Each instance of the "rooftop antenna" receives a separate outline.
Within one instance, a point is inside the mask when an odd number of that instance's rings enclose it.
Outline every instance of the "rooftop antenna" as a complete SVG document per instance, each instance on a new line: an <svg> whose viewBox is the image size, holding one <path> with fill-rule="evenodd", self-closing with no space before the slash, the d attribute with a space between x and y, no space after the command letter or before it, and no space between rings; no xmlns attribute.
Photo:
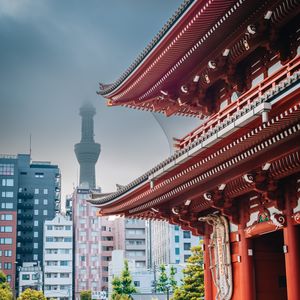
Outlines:
<svg viewBox="0 0 300 300"><path fill-rule="evenodd" d="M31 148L32 144L31 137L32 139L31 134L30 132L30 136L29 147L30 149L29 150L30 157L31 159L32 147Z"/></svg>

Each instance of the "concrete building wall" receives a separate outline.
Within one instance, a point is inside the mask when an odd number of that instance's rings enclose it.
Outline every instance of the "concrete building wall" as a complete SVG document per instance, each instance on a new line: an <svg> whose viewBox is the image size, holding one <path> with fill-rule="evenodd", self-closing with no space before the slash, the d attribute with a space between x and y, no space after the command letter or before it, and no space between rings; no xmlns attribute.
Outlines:
<svg viewBox="0 0 300 300"><path fill-rule="evenodd" d="M28 288L42 291L43 289L43 274L42 269L38 262L32 262L30 263L23 263L22 267L19 267L19 294L20 294L25 290Z"/></svg>
<svg viewBox="0 0 300 300"><path fill-rule="evenodd" d="M152 254L152 266L158 266L162 264L185 264L187 259L191 254L190 248L194 246L199 245L200 237L193 236L190 231L183 230L178 226L169 224L163 221L151 221L149 224L150 230L149 243L151 244Z"/></svg>
<svg viewBox="0 0 300 300"><path fill-rule="evenodd" d="M44 293L47 298L52 298L58 300L72 300L72 291L73 269L73 233L72 222L66 217L59 214L51 221L45 221L44 228Z"/></svg>
<svg viewBox="0 0 300 300"><path fill-rule="evenodd" d="M114 229L113 223L106 218L101 218L97 216L97 209L85 201L89 196L89 189L82 189L78 188L74 193L72 202L73 204L74 240L75 238L74 251L75 266L74 269L75 283L74 281L75 290L74 299L79 299L80 290L90 290L97 292L108 289L108 264L111 259L111 252L114 247Z"/></svg>
<svg viewBox="0 0 300 300"><path fill-rule="evenodd" d="M16 263L15 265L16 257L16 247L17 239L16 241L17 223L17 204L18 182L18 177L17 156L7 155L0 155L0 268L6 275L9 283L13 291L15 291Z"/></svg>

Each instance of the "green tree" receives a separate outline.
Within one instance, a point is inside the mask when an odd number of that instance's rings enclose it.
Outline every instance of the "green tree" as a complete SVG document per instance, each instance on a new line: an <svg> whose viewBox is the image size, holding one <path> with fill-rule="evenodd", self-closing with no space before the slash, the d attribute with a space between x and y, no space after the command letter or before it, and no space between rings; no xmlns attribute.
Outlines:
<svg viewBox="0 0 300 300"><path fill-rule="evenodd" d="M18 298L18 300L46 300L46 298L43 293L42 291L37 291L29 288L27 289L21 293L21 294Z"/></svg>
<svg viewBox="0 0 300 300"><path fill-rule="evenodd" d="M120 277L115 276L112 282L113 290L112 297L110 297L114 300L116 300L123 299L121 300L132 299L131 294L135 293L136 289L134 285L133 284L131 275L129 269L127 260L125 260L124 264L124 268ZM120 296L124 296L121 299Z"/></svg>
<svg viewBox="0 0 300 300"><path fill-rule="evenodd" d="M113 292L112 295L112 300L119 300L121 295L122 295L123 290L122 285L120 278L121 277L115 276L114 277L112 281L112 288Z"/></svg>
<svg viewBox="0 0 300 300"><path fill-rule="evenodd" d="M13 295L10 287L7 281L6 276L1 270L0 272L0 299L3 300L11 300L13 299Z"/></svg>
<svg viewBox="0 0 300 300"><path fill-rule="evenodd" d="M124 268L120 278L121 280L122 285L123 289L123 294L128 295L130 296L131 294L136 292L136 289L134 285L133 284L131 275L129 269L128 265L128 261L126 259L124 263Z"/></svg>
<svg viewBox="0 0 300 300"><path fill-rule="evenodd" d="M92 294L91 290L84 290L80 292L80 300L91 300L92 298Z"/></svg>
<svg viewBox="0 0 300 300"><path fill-rule="evenodd" d="M174 292L177 287L177 281L175 280L176 268L172 265L170 269L169 283L173 292Z"/></svg>
<svg viewBox="0 0 300 300"><path fill-rule="evenodd" d="M166 269L165 265L162 264L160 267L160 275L157 284L157 291L165 293L167 289L168 281L169 281L167 276Z"/></svg>
<svg viewBox="0 0 300 300"><path fill-rule="evenodd" d="M204 297L204 282L203 259L203 255L202 246L200 245L191 248L192 254L187 261L187 267L183 271L184 276L182 282L182 286L178 287L175 291L172 300L198 300L202 297Z"/></svg>

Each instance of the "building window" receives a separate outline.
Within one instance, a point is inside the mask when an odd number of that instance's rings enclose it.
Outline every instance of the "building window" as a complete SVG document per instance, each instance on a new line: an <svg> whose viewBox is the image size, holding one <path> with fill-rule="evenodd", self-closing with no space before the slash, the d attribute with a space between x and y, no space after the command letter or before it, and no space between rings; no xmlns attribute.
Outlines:
<svg viewBox="0 0 300 300"><path fill-rule="evenodd" d="M43 210L43 215L46 216L48 215L48 211L47 210Z"/></svg>
<svg viewBox="0 0 300 300"><path fill-rule="evenodd" d="M175 248L175 253L176 255L180 255L180 248Z"/></svg>
<svg viewBox="0 0 300 300"><path fill-rule="evenodd" d="M186 238L191 238L191 234L190 231L183 231L183 237Z"/></svg>
<svg viewBox="0 0 300 300"><path fill-rule="evenodd" d="M0 175L9 176L15 175L14 174L14 165L12 164L0 164Z"/></svg>
<svg viewBox="0 0 300 300"><path fill-rule="evenodd" d="M12 268L12 263L10 263L6 262L5 264L4 262L4 269L9 270L13 269Z"/></svg>
<svg viewBox="0 0 300 300"><path fill-rule="evenodd" d="M60 261L60 266L68 266L69 265L69 261Z"/></svg>
<svg viewBox="0 0 300 300"><path fill-rule="evenodd" d="M48 205L48 199L44 199L43 202L44 205Z"/></svg>
<svg viewBox="0 0 300 300"><path fill-rule="evenodd" d="M179 236L177 234L175 237L175 243L179 243Z"/></svg>
<svg viewBox="0 0 300 300"><path fill-rule="evenodd" d="M180 260L178 259L176 259L175 263L178 264L180 263Z"/></svg>
<svg viewBox="0 0 300 300"><path fill-rule="evenodd" d="M34 194L39 194L39 189L36 188L34 191Z"/></svg>
<svg viewBox="0 0 300 300"><path fill-rule="evenodd" d="M1 220L6 221L12 221L13 219L13 215L11 214L2 214L1 216Z"/></svg>
<svg viewBox="0 0 300 300"><path fill-rule="evenodd" d="M14 186L14 179L2 179L2 186Z"/></svg>
<svg viewBox="0 0 300 300"><path fill-rule="evenodd" d="M191 243L184 243L184 250L190 250L191 247Z"/></svg>
<svg viewBox="0 0 300 300"><path fill-rule="evenodd" d="M30 274L23 274L22 276L22 280L30 280Z"/></svg>
<svg viewBox="0 0 300 300"><path fill-rule="evenodd" d="M136 287L140 287L140 281L134 281L134 286Z"/></svg>
<svg viewBox="0 0 300 300"><path fill-rule="evenodd" d="M12 250L4 250L4 256L7 257L11 257L12 255Z"/></svg>
<svg viewBox="0 0 300 300"><path fill-rule="evenodd" d="M12 232L12 226L0 226L0 232Z"/></svg>
<svg viewBox="0 0 300 300"><path fill-rule="evenodd" d="M36 261L38 260L38 255L36 254L33 255L33 260Z"/></svg>
<svg viewBox="0 0 300 300"><path fill-rule="evenodd" d="M6 278L7 282L11 282L12 276L11 275L7 275Z"/></svg>
<svg viewBox="0 0 300 300"><path fill-rule="evenodd" d="M38 236L38 232L36 231L34 231L34 237L37 238Z"/></svg>
<svg viewBox="0 0 300 300"><path fill-rule="evenodd" d="M70 237L65 237L64 240L64 242L72 242L72 238Z"/></svg>
<svg viewBox="0 0 300 300"><path fill-rule="evenodd" d="M35 205L39 205L39 199L34 199L34 203Z"/></svg>
<svg viewBox="0 0 300 300"><path fill-rule="evenodd" d="M0 238L0 244L5 245L11 245L12 243L12 238Z"/></svg>
<svg viewBox="0 0 300 300"><path fill-rule="evenodd" d="M38 243L34 243L33 246L34 249L38 249Z"/></svg>
<svg viewBox="0 0 300 300"><path fill-rule="evenodd" d="M14 193L11 191L2 191L2 193L1 193L3 198L13 198Z"/></svg>
<svg viewBox="0 0 300 300"><path fill-rule="evenodd" d="M4 209L13 209L13 203L6 202L2 202L4 203L1 203L1 208Z"/></svg>
<svg viewBox="0 0 300 300"><path fill-rule="evenodd" d="M39 226L39 224L38 220L34 220L34 225L35 227Z"/></svg>
<svg viewBox="0 0 300 300"><path fill-rule="evenodd" d="M48 189L44 189L43 192L44 194L48 194Z"/></svg>
<svg viewBox="0 0 300 300"><path fill-rule="evenodd" d="M36 174L35 172L35 178L43 178L44 177L44 173L37 172Z"/></svg>
<svg viewBox="0 0 300 300"><path fill-rule="evenodd" d="M176 231L179 231L179 227L180 226L176 225L174 227Z"/></svg>
<svg viewBox="0 0 300 300"><path fill-rule="evenodd" d="M71 230L71 226L67 225L65 226L65 230Z"/></svg>
<svg viewBox="0 0 300 300"><path fill-rule="evenodd" d="M51 225L47 225L47 230L53 230L53 226Z"/></svg>
<svg viewBox="0 0 300 300"><path fill-rule="evenodd" d="M39 213L39 211L38 210L34 210L34 215L38 215Z"/></svg>
<svg viewBox="0 0 300 300"><path fill-rule="evenodd" d="M80 256L80 261L85 262L86 261L85 256Z"/></svg>
<svg viewBox="0 0 300 300"><path fill-rule="evenodd" d="M188 255L184 255L184 262L188 262L187 261L191 255L190 254Z"/></svg>

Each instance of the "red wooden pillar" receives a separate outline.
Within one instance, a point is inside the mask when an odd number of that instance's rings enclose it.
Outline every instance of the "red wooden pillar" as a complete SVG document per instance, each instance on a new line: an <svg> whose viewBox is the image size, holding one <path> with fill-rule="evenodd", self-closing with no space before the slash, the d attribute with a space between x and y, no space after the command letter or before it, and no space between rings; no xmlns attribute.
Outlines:
<svg viewBox="0 0 300 300"><path fill-rule="evenodd" d="M251 240L246 238L244 229L246 224L245 215L245 208L241 209L241 215L239 229L238 231L240 236L239 248L240 262L239 274L240 284L240 299L247 300L255 300L256 298L254 283L253 253L252 242Z"/></svg>
<svg viewBox="0 0 300 300"><path fill-rule="evenodd" d="M212 281L212 279L210 267L209 248L209 239L208 226L209 225L205 224L205 228L204 243L204 286L205 300L213 300Z"/></svg>
<svg viewBox="0 0 300 300"><path fill-rule="evenodd" d="M296 197L296 189L292 192L289 186L286 189L285 197L287 224L283 231L284 233L284 243L286 247L285 260L286 275L288 300L296 300L300 299L300 286L299 282L300 274L300 260L299 258L300 254L298 246L296 227L293 223L291 217L293 212L292 207L293 197Z"/></svg>

